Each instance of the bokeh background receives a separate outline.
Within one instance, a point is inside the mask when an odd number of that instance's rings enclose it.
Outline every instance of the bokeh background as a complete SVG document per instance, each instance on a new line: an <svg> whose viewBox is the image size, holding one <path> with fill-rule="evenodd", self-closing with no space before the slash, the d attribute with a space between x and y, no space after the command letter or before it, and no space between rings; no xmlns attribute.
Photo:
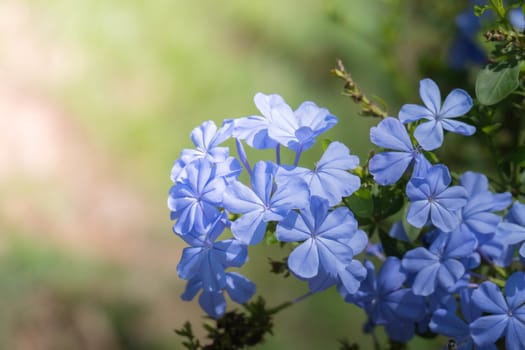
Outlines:
<svg viewBox="0 0 525 350"><path fill-rule="evenodd" d="M107 0L1 0L0 9L0 349L180 349L180 339L172 332L187 320L193 321L198 335L203 314L196 301L188 303L178 299L185 285L175 273L184 243L172 234L166 203L170 168L182 149L192 146L188 135L200 122L257 114L252 98L257 91L281 94L294 109L304 100L313 100L339 117L340 123L325 136L345 143L364 161L372 147L368 138L369 127L378 121L361 118L351 100L341 95L342 84L328 73L340 57L364 91L382 98L394 116L402 103L418 102L417 85L424 69L438 71L446 60L447 48L454 33L454 16L467 5L457 1L433 2L430 8L417 1L385 0L368 1L278 0L259 1L169 0L143 1ZM370 337L361 335L362 311L345 304L334 290L307 299L277 316L274 336L258 349L336 349L338 339L345 337L371 349ZM271 305L292 299L307 291L304 283L269 275L266 256L283 257L283 252L263 246L250 249L251 259L244 271ZM304 161L312 164L322 153L320 145L306 154Z"/></svg>

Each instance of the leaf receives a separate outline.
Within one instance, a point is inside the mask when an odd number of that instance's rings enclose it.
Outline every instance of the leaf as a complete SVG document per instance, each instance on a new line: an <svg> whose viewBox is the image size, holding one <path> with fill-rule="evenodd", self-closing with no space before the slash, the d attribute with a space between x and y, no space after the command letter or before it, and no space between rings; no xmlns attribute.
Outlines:
<svg viewBox="0 0 525 350"><path fill-rule="evenodd" d="M369 189L362 188L352 194L352 196L344 198L344 203L357 217L362 218L370 218L374 211L374 207L372 197Z"/></svg>
<svg viewBox="0 0 525 350"><path fill-rule="evenodd" d="M391 237L384 231L380 229L378 233L384 251L387 256L394 256L402 259L405 253L409 250L413 249L414 245L410 243L395 239Z"/></svg>
<svg viewBox="0 0 525 350"><path fill-rule="evenodd" d="M519 77L520 69L519 65L511 67L496 70L486 67L478 74L475 87L476 95L479 102L484 105L492 105L502 100L519 87Z"/></svg>

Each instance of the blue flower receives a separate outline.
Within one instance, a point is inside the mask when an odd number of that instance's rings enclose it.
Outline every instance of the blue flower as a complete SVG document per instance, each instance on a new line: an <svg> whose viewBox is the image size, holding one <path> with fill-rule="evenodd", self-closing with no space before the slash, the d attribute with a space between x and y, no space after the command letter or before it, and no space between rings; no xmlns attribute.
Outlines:
<svg viewBox="0 0 525 350"><path fill-rule="evenodd" d="M258 149L276 148L279 143L269 136L268 129L275 119L279 119L292 120L294 117L291 109L279 95L275 94L269 95L265 95L261 93L257 93L254 98L255 105L263 115L258 117L258 115L235 119L234 124L233 137L243 140L251 147Z"/></svg>
<svg viewBox="0 0 525 350"><path fill-rule="evenodd" d="M453 119L468 113L472 106L472 100L466 91L459 89L455 89L449 93L442 106L441 103L441 95L438 87L434 81L430 79L424 79L420 81L420 94L425 106L410 104L403 105L399 113L399 119L404 123L413 122L422 119L426 119L427 121L417 126L414 135L419 144L426 150L433 150L440 147L443 142L443 129L466 136L469 136L475 133L475 127Z"/></svg>
<svg viewBox="0 0 525 350"><path fill-rule="evenodd" d="M348 172L354 169L359 165L359 157L349 154L349 149L343 144L339 142L332 142L328 147L317 164L313 171L309 169L300 167L282 168L279 174L284 178L302 178L308 185L312 196L318 196L328 200L330 207L340 203L342 198L350 195L360 188L360 178Z"/></svg>
<svg viewBox="0 0 525 350"><path fill-rule="evenodd" d="M479 239L479 235L484 235L495 234L497 226L501 221L501 217L492 212L505 209L512 202L512 197L510 193L494 194L488 190L488 181L485 175L472 172L465 172L460 179L460 185L466 189L468 197L466 205L461 210L461 229L475 234Z"/></svg>
<svg viewBox="0 0 525 350"><path fill-rule="evenodd" d="M207 291L217 291L223 289L226 283L224 270L228 267L241 267L247 260L247 246L243 243L235 239L230 239L216 242L216 240L221 234L226 226L226 214L223 213L203 231L193 231L183 235L178 235L191 246L184 248L181 259L177 267L177 271L180 278L188 280L198 278L202 283L202 288Z"/></svg>
<svg viewBox="0 0 525 350"><path fill-rule="evenodd" d="M423 297L414 295L410 288L402 288L406 278L406 274L402 269L400 261L395 257L388 257L381 267L376 277L374 265L369 261L364 262L367 269L367 277L361 284L359 291L352 295L348 295L345 300L356 304L364 309L369 317L375 324L384 325L397 322L415 322L421 320L425 314L425 300Z"/></svg>
<svg viewBox="0 0 525 350"><path fill-rule="evenodd" d="M484 282L473 292L472 301L484 312L489 314L480 317L470 324L470 330L475 343L481 346L493 344L504 335L505 339L506 349L511 350L525 349L525 273L521 272L515 272L508 279L504 287L505 297L502 294L498 286L491 282Z"/></svg>
<svg viewBox="0 0 525 350"><path fill-rule="evenodd" d="M416 275L412 286L413 294L427 296L433 293L439 287L449 291L454 289L457 282L464 276L467 271L465 264L470 265L471 261L469 258L474 254L474 250L476 246L476 241L472 235L459 231L451 233L440 233L429 248L419 247L408 251L404 256L402 260L402 266L408 272Z"/></svg>
<svg viewBox="0 0 525 350"><path fill-rule="evenodd" d="M248 244L257 244L263 239L266 231L267 222L281 220L293 209L299 209L307 207L309 202L309 193L307 185L302 181L295 179L277 184L276 177L278 166L270 162L259 161L255 164L251 180L251 189L238 181L233 182L224 190L223 205L226 210L236 214L244 214L232 223L231 229L235 237Z"/></svg>
<svg viewBox="0 0 525 350"><path fill-rule="evenodd" d="M411 179L407 185L406 193L411 203L408 210L407 221L412 225L418 228L424 227L430 215L431 223L444 232L450 232L456 228L460 221L457 211L466 205L467 192L464 187L458 186L447 187L451 184L450 174L446 166L439 164L433 166L429 169L426 177L422 178L416 177Z"/></svg>
<svg viewBox="0 0 525 350"><path fill-rule="evenodd" d="M253 99L262 116L253 116L236 119L234 122L234 129L233 136L244 141L252 147L257 149L274 148L279 144L287 147L299 154L313 145L317 136L332 127L337 123L337 118L329 113L328 109L320 108L314 103L309 101L305 102L294 112L281 96L275 94L269 95L265 95L261 93L257 93Z"/></svg>
<svg viewBox="0 0 525 350"><path fill-rule="evenodd" d="M222 197L226 187L226 183L223 177L216 174L218 167L205 158L199 158L189 164L185 167L186 177L176 184L170 189L168 201L168 206L172 212L172 218L177 220L174 226L174 230L178 233L184 234L192 230L204 231L205 228L219 216L220 212L218 207L222 202Z"/></svg>
<svg viewBox="0 0 525 350"><path fill-rule="evenodd" d="M414 172L417 174L421 172L421 167L425 170L430 168L430 164L421 152L420 147L414 147L404 126L397 118L387 117L380 122L376 127L372 127L370 131L370 138L372 143L383 148L394 150L391 152L385 152L374 155L370 160L369 165L369 169L376 182L381 185L388 185L396 183L411 164L414 164Z"/></svg>
<svg viewBox="0 0 525 350"><path fill-rule="evenodd" d="M504 243L511 246L520 245L519 254L523 257L525 257L525 205L518 202L515 202L506 217L506 221L499 224L497 228L497 235L502 241ZM513 252L515 248L511 248Z"/></svg>
<svg viewBox="0 0 525 350"><path fill-rule="evenodd" d="M288 259L288 266L293 273L301 278L308 279L318 276L321 269L327 274L344 278L342 283L348 285L359 285L359 280L344 271L355 255L362 251L366 247L368 240L366 234L358 230L357 222L348 208L340 207L330 212L328 202L320 197L312 196L309 207L302 210L298 213L294 211L290 212L286 218L278 223L276 231L277 239L284 242L303 242L294 249Z"/></svg>
<svg viewBox="0 0 525 350"><path fill-rule="evenodd" d="M192 131L191 136L192 141L197 149L185 149L181 152L180 156L176 161L171 171L171 180L175 182L186 176L184 169L188 164L197 159L201 158L205 158L214 163L220 163L226 161L229 155L229 151L228 147L220 147L218 146L232 136L233 124L232 120L225 120L221 128L219 130L213 121L206 121Z"/></svg>
<svg viewBox="0 0 525 350"><path fill-rule="evenodd" d="M472 302L471 298L473 290L466 288L460 291L461 314L463 315L463 319L459 317L455 309L440 308L434 311L433 315L429 324L430 329L434 332L440 334L456 339L458 350L472 350L473 342L469 325L472 322L482 315L482 311ZM476 349L481 350L497 350L496 345L491 345L487 346L476 346Z"/></svg>
<svg viewBox="0 0 525 350"><path fill-rule="evenodd" d="M199 303L202 309L211 317L217 319L223 315L226 309L226 301L222 292L225 290L233 301L240 304L244 304L252 297L256 290L256 286L249 280L245 277L235 272L226 272L224 289L215 291L209 291L203 288L202 280L195 278L189 281L184 292L181 296L182 300L191 301L202 288L202 292L199 298Z"/></svg>

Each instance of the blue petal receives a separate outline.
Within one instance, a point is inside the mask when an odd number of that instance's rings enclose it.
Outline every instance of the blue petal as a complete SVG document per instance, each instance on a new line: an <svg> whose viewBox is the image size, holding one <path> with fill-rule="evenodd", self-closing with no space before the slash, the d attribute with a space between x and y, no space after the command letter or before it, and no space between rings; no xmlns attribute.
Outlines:
<svg viewBox="0 0 525 350"><path fill-rule="evenodd" d="M223 266L228 267L240 267L247 261L248 257L248 252L246 244L238 240L234 239L229 239L227 240L221 241L214 244L213 248L213 252L218 260Z"/></svg>
<svg viewBox="0 0 525 350"><path fill-rule="evenodd" d="M470 136L474 134L476 132L476 128L475 127L460 121L448 119L443 119L442 121L441 119L441 124L444 129L454 133L466 136Z"/></svg>
<svg viewBox="0 0 525 350"><path fill-rule="evenodd" d="M426 107L436 116L437 116L441 108L441 96L439 88L435 82L431 79L427 78L420 81L419 93Z"/></svg>
<svg viewBox="0 0 525 350"><path fill-rule="evenodd" d="M513 310L516 309L525 303L525 273L520 271L512 274L507 280L505 286L505 291L506 299L508 303L509 309Z"/></svg>
<svg viewBox="0 0 525 350"><path fill-rule="evenodd" d="M371 142L380 147L381 147L398 151L411 152L414 148L405 127L398 119L391 117L387 117L380 122L377 126L370 129L370 138Z"/></svg>
<svg viewBox="0 0 525 350"><path fill-rule="evenodd" d="M422 247L419 247L406 252L402 260L402 265L404 269L408 272L417 272L426 267L430 266L434 266L435 264L439 264L439 258L435 255L430 252L426 249Z"/></svg>
<svg viewBox="0 0 525 350"><path fill-rule="evenodd" d="M275 148L278 144L276 140L271 139L268 133L268 129L269 123L267 119L259 116L252 116L248 117L240 118L234 120L234 127L233 136L244 141L251 147L257 149L262 149Z"/></svg>
<svg viewBox="0 0 525 350"><path fill-rule="evenodd" d="M347 268L340 271L338 273L339 280L341 285L347 293L352 294L356 292L359 288L360 282L364 280L366 276L366 270L360 262L353 259L349 264Z"/></svg>
<svg viewBox="0 0 525 350"><path fill-rule="evenodd" d="M230 296L232 300L238 303L243 304L247 302L254 294L256 290L255 284L245 277L235 272L227 272L226 275L226 290Z"/></svg>
<svg viewBox="0 0 525 350"><path fill-rule="evenodd" d="M435 290L437 280L437 276L439 269L440 263L435 263L422 268L417 274L413 284L412 289L415 295L427 296L433 293Z"/></svg>
<svg viewBox="0 0 525 350"><path fill-rule="evenodd" d="M453 89L446 98L439 114L441 118L453 118L458 117L464 115L469 112L473 105L472 100L469 94L465 91L461 89Z"/></svg>
<svg viewBox="0 0 525 350"><path fill-rule="evenodd" d="M383 296L383 304L389 308L392 312L391 313L390 321L395 321L399 318L410 321L418 321L422 319L425 314L426 305L425 298L413 294L412 290L406 288L395 291Z"/></svg>
<svg viewBox="0 0 525 350"><path fill-rule="evenodd" d="M406 124L419 120L424 118L429 120L434 119L434 113L428 109L422 106L413 104L406 104L402 106L400 111L398 115L400 121Z"/></svg>
<svg viewBox="0 0 525 350"><path fill-rule="evenodd" d="M382 293L395 290L401 288L406 278L406 274L402 271L401 264L400 260L395 257L388 257L384 262L378 274L377 281L377 289Z"/></svg>
<svg viewBox="0 0 525 350"><path fill-rule="evenodd" d="M457 260L449 259L442 263L438 273L438 279L439 283L442 287L446 289L454 285L465 273L465 269L462 263Z"/></svg>
<svg viewBox="0 0 525 350"><path fill-rule="evenodd" d="M302 217L295 211L291 211L284 219L279 222L276 228L276 235L278 240L284 242L294 242L303 241L311 237L311 227L305 224L305 222Z"/></svg>
<svg viewBox="0 0 525 350"><path fill-rule="evenodd" d="M435 150L441 146L443 142L443 129L440 121L429 121L421 124L417 126L415 131L414 136L423 149L429 151Z"/></svg>
<svg viewBox="0 0 525 350"><path fill-rule="evenodd" d="M369 166L370 173L374 176L374 181L380 185L389 185L393 184L399 180L409 166L413 159L413 155L411 153L401 152L384 152L375 155L370 159Z"/></svg>
<svg viewBox="0 0 525 350"><path fill-rule="evenodd" d="M497 227L497 233L506 244L517 244L525 240L525 227L520 226L516 224L508 222L501 222Z"/></svg>
<svg viewBox="0 0 525 350"><path fill-rule="evenodd" d="M444 309L439 309L434 312L431 320L429 324L430 329L435 333L441 334L450 337L459 338L470 334L469 328L467 324L457 316L455 311L448 310Z"/></svg>
<svg viewBox="0 0 525 350"><path fill-rule="evenodd" d="M470 171L466 171L460 178L460 184L466 189L469 196L473 196L480 193L488 191L488 180L486 176L480 173Z"/></svg>
<svg viewBox="0 0 525 350"><path fill-rule="evenodd" d="M490 282L483 282L473 293L472 297L472 301L482 310L490 313L499 314L506 314L508 310L508 307L502 295L500 290L494 283Z"/></svg>
<svg viewBox="0 0 525 350"><path fill-rule="evenodd" d="M444 232L450 232L454 230L458 226L460 222L460 218L455 211L451 211L437 203L433 203L430 206L430 215L432 224Z"/></svg>
<svg viewBox="0 0 525 350"><path fill-rule="evenodd" d="M340 207L327 214L325 213L326 216L322 217L323 222L316 222L316 226L317 230L316 234L323 238L329 238L337 240L351 240L353 232L356 232L358 225L350 210L346 207Z"/></svg>
<svg viewBox="0 0 525 350"><path fill-rule="evenodd" d="M515 318L510 318L507 326L507 330L505 335L506 341L506 349L513 350L523 350L525 347L525 324L521 322Z"/></svg>
<svg viewBox="0 0 525 350"><path fill-rule="evenodd" d="M426 223L428 219L431 207L427 200L420 200L411 202L408 210L407 217L407 221L413 226L418 228L422 228Z"/></svg>
<svg viewBox="0 0 525 350"><path fill-rule="evenodd" d="M482 346L494 344L502 335L508 323L508 317L505 315L490 315L488 316L484 316L479 318L470 324L471 335L474 341L478 346Z"/></svg>
<svg viewBox="0 0 525 350"><path fill-rule="evenodd" d="M180 278L185 279L190 279L198 273L204 257L205 253L203 254L203 247L188 247L183 249L182 255L179 263L177 266L177 272Z"/></svg>
<svg viewBox="0 0 525 350"><path fill-rule="evenodd" d="M222 291L215 292L211 292L203 291L199 298L199 303L202 309L212 318L217 319L221 317L224 313L226 309L226 302L223 295Z"/></svg>
<svg viewBox="0 0 525 350"><path fill-rule="evenodd" d="M193 299L202 287L202 281L198 278L194 278L187 282L187 284L185 290L181 296L181 299L185 301L189 301Z"/></svg>
<svg viewBox="0 0 525 350"><path fill-rule="evenodd" d="M267 223L263 221L264 212L253 211L245 214L239 218L234 221L231 226L231 230L235 237L236 238L245 243L250 245L254 245L260 242L264 237L266 230Z"/></svg>
<svg viewBox="0 0 525 350"><path fill-rule="evenodd" d="M314 239L308 239L292 251L288 258L288 266L292 272L300 277L305 278L310 278L314 277L318 274L319 266L319 256L318 249L316 243Z"/></svg>
<svg viewBox="0 0 525 350"><path fill-rule="evenodd" d="M264 207L262 200L248 187L240 182L236 181L228 186L224 192L223 201L224 208L233 213L240 214L256 211L262 211Z"/></svg>

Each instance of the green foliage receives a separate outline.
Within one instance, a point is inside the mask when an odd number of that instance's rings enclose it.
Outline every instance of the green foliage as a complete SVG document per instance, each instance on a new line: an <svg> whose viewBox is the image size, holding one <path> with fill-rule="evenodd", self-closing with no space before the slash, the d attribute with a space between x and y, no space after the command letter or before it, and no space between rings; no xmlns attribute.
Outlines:
<svg viewBox="0 0 525 350"><path fill-rule="evenodd" d="M493 105L503 100L519 87L519 79L520 67L517 65L512 67L505 67L501 68L488 66L478 74L475 87L477 99L482 105Z"/></svg>
<svg viewBox="0 0 525 350"><path fill-rule="evenodd" d="M265 300L260 296L257 300L243 305L245 311L241 312L237 310L227 312L224 316L217 320L215 320L213 325L205 324L203 326L207 332L206 338L212 342L203 346L195 337L190 323L186 322L181 329L175 329L175 333L186 339L182 344L189 350L234 350L252 346L264 343L266 334L273 334L273 315L291 304L286 303L271 309L267 308Z"/></svg>

